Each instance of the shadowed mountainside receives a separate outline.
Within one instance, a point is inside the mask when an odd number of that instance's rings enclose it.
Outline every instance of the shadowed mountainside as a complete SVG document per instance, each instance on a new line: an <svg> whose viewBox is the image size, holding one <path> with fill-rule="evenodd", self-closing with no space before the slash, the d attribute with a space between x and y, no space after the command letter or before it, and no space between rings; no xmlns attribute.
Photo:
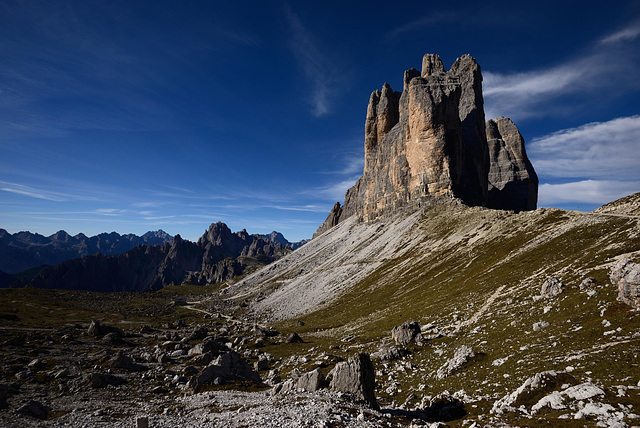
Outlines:
<svg viewBox="0 0 640 428"><path fill-rule="evenodd" d="M105 233L90 237L83 234L72 236L62 230L48 237L39 234L24 231L12 234L0 228L0 270L13 274L42 265L55 265L67 260L97 253L108 255L122 254L138 245L159 245L172 241L173 237L161 230L146 233L141 236L130 234L121 235L115 232Z"/></svg>
<svg viewBox="0 0 640 428"><path fill-rule="evenodd" d="M158 289L170 284L181 284L185 282L201 285L223 281L242 274L247 268L267 264L291 251L290 246L277 243L258 235L250 235L244 230L234 233L223 223L219 222L210 226L197 243L184 240L178 234L174 237L173 242L155 246L140 245L120 255L105 256L101 254L66 261L58 265L45 268L30 281L28 285L40 288L55 288L100 291L140 291Z"/></svg>

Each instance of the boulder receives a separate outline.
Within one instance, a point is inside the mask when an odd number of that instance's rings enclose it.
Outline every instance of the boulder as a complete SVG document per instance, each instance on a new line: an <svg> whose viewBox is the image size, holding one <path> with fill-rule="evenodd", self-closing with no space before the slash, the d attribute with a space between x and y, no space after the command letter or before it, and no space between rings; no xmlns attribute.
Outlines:
<svg viewBox="0 0 640 428"><path fill-rule="evenodd" d="M304 374L298 379L297 384L297 389L302 389L309 392L314 392L326 386L325 378L320 368L316 368L316 369L310 372Z"/></svg>
<svg viewBox="0 0 640 428"><path fill-rule="evenodd" d="M371 354L371 358L378 360L387 361L391 361L398 360L407 356L411 354L409 350L395 346L391 346L389 347L382 347L375 353Z"/></svg>
<svg viewBox="0 0 640 428"><path fill-rule="evenodd" d="M380 409L375 396L375 371L369 355L365 353L359 353L352 357L348 361L338 363L330 373L331 380L330 387L333 390L348 394L357 400L365 402L372 408L376 410Z"/></svg>
<svg viewBox="0 0 640 428"><path fill-rule="evenodd" d="M259 375L238 353L229 351L224 354L220 355L213 363L208 366L198 375L193 377L188 384L192 389L196 391L204 385L213 383L220 384L236 380L244 380L259 383L261 380Z"/></svg>
<svg viewBox="0 0 640 428"><path fill-rule="evenodd" d="M541 296L544 297L549 298L557 296L563 292L565 287L561 280L555 277L550 277L542 284L541 289Z"/></svg>
<svg viewBox="0 0 640 428"><path fill-rule="evenodd" d="M640 308L640 264L635 263L627 258L623 258L614 265L611 270L609 276L613 285L617 286L618 290L618 298L623 302L635 308Z"/></svg>
<svg viewBox="0 0 640 428"><path fill-rule="evenodd" d="M412 341L421 333L419 323L415 321L411 322L405 321L401 326L397 326L392 329L392 337L396 344L404 346L408 344Z"/></svg>

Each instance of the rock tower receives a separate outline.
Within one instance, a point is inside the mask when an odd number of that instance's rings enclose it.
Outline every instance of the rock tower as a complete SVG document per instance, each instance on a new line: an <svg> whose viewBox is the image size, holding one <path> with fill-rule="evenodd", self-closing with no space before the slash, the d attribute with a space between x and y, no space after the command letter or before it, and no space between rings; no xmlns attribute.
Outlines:
<svg viewBox="0 0 640 428"><path fill-rule="evenodd" d="M524 149L524 140L510 119L501 118L485 123L481 69L475 59L467 54L457 59L447 72L440 57L434 54L426 54L423 58L421 72L414 68L404 72L403 92L394 91L387 83L370 95L365 122L365 163L363 175L346 193L344 205L336 204L315 235L354 215L366 222L390 214L400 207L418 203L425 198L457 198L467 205L519 211L536 209L538 179Z"/></svg>

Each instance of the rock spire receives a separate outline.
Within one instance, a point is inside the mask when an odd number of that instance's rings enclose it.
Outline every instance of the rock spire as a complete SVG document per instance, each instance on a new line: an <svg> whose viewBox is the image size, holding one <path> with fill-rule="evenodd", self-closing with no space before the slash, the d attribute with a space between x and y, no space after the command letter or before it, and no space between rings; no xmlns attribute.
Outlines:
<svg viewBox="0 0 640 428"><path fill-rule="evenodd" d="M365 122L365 163L363 175L346 193L344 206L336 205L316 234L321 233L343 220L354 215L366 222L394 212L400 207L418 203L425 198L456 198L469 205L521 211L535 208L537 197L537 178L524 149L524 141L511 121L503 117L485 124L481 69L475 59L467 54L457 59L447 72L440 57L434 54L426 54L423 58L421 72L413 68L404 72L403 92L393 91L388 83L371 94ZM487 134L489 127L492 133L489 144Z"/></svg>

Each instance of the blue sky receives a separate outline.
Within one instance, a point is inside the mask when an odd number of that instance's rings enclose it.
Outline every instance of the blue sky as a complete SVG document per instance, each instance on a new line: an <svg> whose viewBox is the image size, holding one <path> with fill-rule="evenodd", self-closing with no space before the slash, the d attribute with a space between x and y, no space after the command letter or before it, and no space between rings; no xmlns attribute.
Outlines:
<svg viewBox="0 0 640 428"><path fill-rule="evenodd" d="M505 2L413 2L409 8L384 2L172 1L0 1L0 226L12 232L27 230L48 235L60 229L89 235L110 231L139 234L159 228L195 241L212 222L223 221L234 230L245 228L251 233L282 232L290 241L310 237L331 208L362 173L364 122L369 94L386 82L400 90L404 69L420 66L423 53L439 53L447 68L464 52L473 55L483 67L486 117L511 116L527 141L527 149L541 181L539 205L587 210L640 189L640 1L593 2L577 1Z"/></svg>

